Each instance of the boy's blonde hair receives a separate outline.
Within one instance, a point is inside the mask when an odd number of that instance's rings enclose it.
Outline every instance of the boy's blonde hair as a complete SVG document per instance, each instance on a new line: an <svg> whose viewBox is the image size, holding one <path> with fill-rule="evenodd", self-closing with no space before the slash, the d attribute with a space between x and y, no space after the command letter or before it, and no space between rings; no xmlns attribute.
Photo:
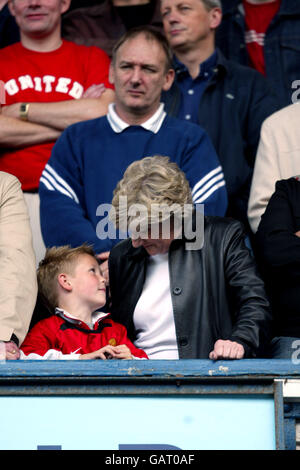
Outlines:
<svg viewBox="0 0 300 470"><path fill-rule="evenodd" d="M69 274L73 274L79 256L88 254L89 255L95 257L95 253L92 247L86 244L84 244L76 248L72 248L68 245L57 247L51 247L46 250L45 258L40 263L37 272L37 276L39 293L51 310L54 310L58 305L58 275L64 272Z"/></svg>

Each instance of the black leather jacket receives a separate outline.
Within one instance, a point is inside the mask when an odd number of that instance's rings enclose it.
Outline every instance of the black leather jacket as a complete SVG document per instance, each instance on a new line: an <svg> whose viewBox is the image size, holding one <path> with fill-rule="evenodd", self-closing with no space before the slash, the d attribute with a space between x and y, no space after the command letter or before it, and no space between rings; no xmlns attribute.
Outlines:
<svg viewBox="0 0 300 470"><path fill-rule="evenodd" d="M244 231L240 222L229 219L214 217L205 217L204 244L202 250L185 250L185 240L174 240L171 244L169 251L170 284L179 354L180 359L207 359L217 339L228 339L239 342L245 347L246 357L258 357L261 346L269 340L271 317L268 300L266 296L263 282L258 274L252 257L244 242ZM109 264L111 299L111 312L114 320L126 326L130 338L134 341L136 334L133 322L133 312L143 289L148 255L143 247L134 249L129 238L115 246L110 253Z"/></svg>

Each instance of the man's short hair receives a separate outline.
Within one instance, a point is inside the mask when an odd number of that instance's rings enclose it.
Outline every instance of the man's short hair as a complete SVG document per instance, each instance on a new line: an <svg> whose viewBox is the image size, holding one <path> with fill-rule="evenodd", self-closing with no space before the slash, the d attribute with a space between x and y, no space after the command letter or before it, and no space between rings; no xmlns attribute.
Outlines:
<svg viewBox="0 0 300 470"><path fill-rule="evenodd" d="M134 162L127 168L122 179L115 188L112 202L115 218L115 225L119 227L120 218L125 218L121 208L120 197L125 196L127 199L127 208L134 207L134 205L141 205L147 209L148 218L146 222L149 227L153 221L151 218L153 206L160 207L177 207L180 211L181 216L185 204L192 204L192 196L189 184L184 173L175 162L171 162L168 156L154 156L144 158ZM136 217L127 216L127 223ZM176 215L174 211L173 215Z"/></svg>
<svg viewBox="0 0 300 470"><path fill-rule="evenodd" d="M44 259L39 264L37 275L39 294L50 310L54 310L58 305L58 275L64 272L69 274L73 274L79 256L89 254L87 255L95 256L94 249L90 246L85 244L75 248L72 248L68 245L57 247L52 247L47 249Z"/></svg>
<svg viewBox="0 0 300 470"><path fill-rule="evenodd" d="M222 9L221 0L201 0L206 9L209 11L214 8L218 8Z"/></svg>
<svg viewBox="0 0 300 470"><path fill-rule="evenodd" d="M154 41L160 45L165 54L166 60L166 71L172 68L173 57L173 53L170 47L168 42L163 34L159 30L152 26L146 26L140 26L132 28L125 33L117 42L114 46L112 53L112 63L115 64L116 56L117 52L122 45L128 41L137 37L141 35L145 37L145 39L150 41Z"/></svg>

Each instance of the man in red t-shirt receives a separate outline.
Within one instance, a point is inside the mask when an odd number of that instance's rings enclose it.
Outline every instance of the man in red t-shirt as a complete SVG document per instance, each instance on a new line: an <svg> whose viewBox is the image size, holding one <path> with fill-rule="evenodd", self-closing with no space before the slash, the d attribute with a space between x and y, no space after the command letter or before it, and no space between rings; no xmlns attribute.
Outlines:
<svg viewBox="0 0 300 470"><path fill-rule="evenodd" d="M80 46L61 39L61 15L68 10L71 0L38 0L34 2L27 0L9 0L9 7L20 29L20 42L0 50L0 79L5 89L5 104L0 115L0 170L13 174L20 179L30 214L37 262L44 256L44 246L40 232L38 188L40 176L50 156L53 145L64 129L75 122L95 118L106 114L108 104L114 100L113 86L108 82L109 57L100 48Z"/></svg>
<svg viewBox="0 0 300 470"><path fill-rule="evenodd" d="M269 25L278 11L280 7L281 0L243 0L243 4L245 12L245 40L250 63L253 67L263 74L265 74L264 43L265 41L265 35Z"/></svg>

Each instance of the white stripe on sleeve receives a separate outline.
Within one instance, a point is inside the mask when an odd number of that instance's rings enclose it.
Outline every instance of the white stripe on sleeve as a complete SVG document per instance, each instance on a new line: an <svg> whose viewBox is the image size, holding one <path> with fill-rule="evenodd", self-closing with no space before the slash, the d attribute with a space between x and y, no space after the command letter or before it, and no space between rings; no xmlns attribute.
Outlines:
<svg viewBox="0 0 300 470"><path fill-rule="evenodd" d="M210 179L219 173L222 173L222 168L223 167L219 166L218 167L208 173L200 180L195 185L192 190L192 193L194 197L194 193Z"/></svg>
<svg viewBox="0 0 300 470"><path fill-rule="evenodd" d="M212 178L202 187L196 192L193 195L193 199L194 201L199 199L201 196L204 197L205 200L206 198L205 196L212 186L213 186L218 182L221 180L224 181L224 185L225 184L224 177L223 173L221 173L219 174L213 178Z"/></svg>
<svg viewBox="0 0 300 470"><path fill-rule="evenodd" d="M196 204L204 202L210 195L218 189L223 186L225 186L225 180L223 180L216 184L209 189L211 190L208 191L201 197L196 200L194 200L195 205Z"/></svg>
<svg viewBox="0 0 300 470"><path fill-rule="evenodd" d="M56 190L72 199L74 199L71 194L55 181L54 179L49 173L44 170L43 173L43 177L49 181Z"/></svg>
<svg viewBox="0 0 300 470"><path fill-rule="evenodd" d="M56 179L58 183L64 187L66 191L68 191L72 196L74 200L78 203L79 203L78 197L70 185L48 164L46 164L44 172L46 170L48 170L51 175Z"/></svg>
<svg viewBox="0 0 300 470"><path fill-rule="evenodd" d="M55 190L45 178L41 177L40 179L40 183L41 182L46 186L48 190L54 191Z"/></svg>

